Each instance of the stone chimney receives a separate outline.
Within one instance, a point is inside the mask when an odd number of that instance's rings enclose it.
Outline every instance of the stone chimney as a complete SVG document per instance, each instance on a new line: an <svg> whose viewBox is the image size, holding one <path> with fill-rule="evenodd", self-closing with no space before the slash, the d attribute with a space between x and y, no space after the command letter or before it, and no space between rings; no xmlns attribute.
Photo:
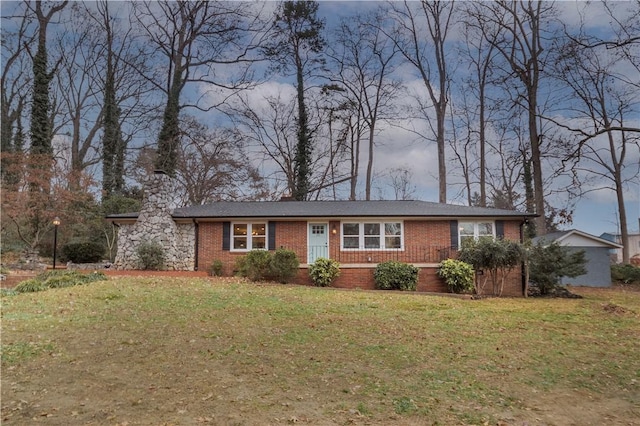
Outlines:
<svg viewBox="0 0 640 426"><path fill-rule="evenodd" d="M143 218L150 219L154 222L159 223L158 216L170 216L172 209L172 197L174 193L174 186L172 178L162 170L156 170L147 180L145 183L142 206L138 220Z"/></svg>
<svg viewBox="0 0 640 426"><path fill-rule="evenodd" d="M145 183L142 207L136 222L130 225L121 225L118 232L118 249L114 264L115 269L137 269L141 267L137 250L142 242L155 242L161 245L164 251L164 268L170 270L193 270L194 266L195 242L195 225L191 223L177 225L171 215L173 209L174 183L171 177L162 171L155 171Z"/></svg>

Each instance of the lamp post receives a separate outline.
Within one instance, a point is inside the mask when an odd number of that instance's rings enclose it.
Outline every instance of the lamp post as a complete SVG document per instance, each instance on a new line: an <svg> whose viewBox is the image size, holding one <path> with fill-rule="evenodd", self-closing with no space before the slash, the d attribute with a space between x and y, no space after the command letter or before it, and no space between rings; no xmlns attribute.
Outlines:
<svg viewBox="0 0 640 426"><path fill-rule="evenodd" d="M53 268L55 271L56 265L57 238L58 226L59 226L61 222L59 218L59 217L56 216L53 220L54 230L54 236L53 257Z"/></svg>

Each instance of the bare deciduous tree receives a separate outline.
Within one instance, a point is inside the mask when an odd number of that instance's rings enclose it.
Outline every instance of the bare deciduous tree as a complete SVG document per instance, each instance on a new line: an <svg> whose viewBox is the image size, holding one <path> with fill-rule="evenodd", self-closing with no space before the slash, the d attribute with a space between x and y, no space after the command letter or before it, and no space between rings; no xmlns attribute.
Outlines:
<svg viewBox="0 0 640 426"><path fill-rule="evenodd" d="M227 97L252 84L250 66L256 58L252 53L256 51L265 27L254 5L244 2L205 1L200 0L187 2L144 2L134 3L134 14L140 29L144 32L149 48L155 52L155 57L162 57L164 63L154 69L165 75L146 75L148 80L166 95L166 101L161 128L158 138L158 148L155 166L171 175L175 174L179 137L179 116L182 108L193 107L202 110L211 110L218 107ZM192 100L181 102L183 90L188 83L197 83L208 93L220 89L218 94L224 98L215 100L204 95ZM234 65L233 72L225 73L228 65Z"/></svg>
<svg viewBox="0 0 640 426"><path fill-rule="evenodd" d="M246 140L251 157L260 164L267 178L271 180L276 188L282 188L284 192L292 195L296 185L295 158L297 140L295 123L290 119L295 113L296 106L294 102L288 101L279 93L277 97L265 97L263 109L253 106L246 97L239 97L237 106L230 108L229 113Z"/></svg>
<svg viewBox="0 0 640 426"><path fill-rule="evenodd" d="M395 200L410 200L415 199L416 187L412 182L413 180L411 172L405 168L395 168L389 171L389 185L392 189Z"/></svg>
<svg viewBox="0 0 640 426"><path fill-rule="evenodd" d="M450 80L446 44L449 31L453 25L452 18L455 12L454 2L434 1L421 0L420 2L391 3L391 15L396 24L393 31L388 33L406 60L415 67L426 89L431 105L421 105L420 110L430 124L437 147L438 161L439 199L441 203L447 202L447 177L445 152L446 148L446 119L450 97ZM435 114L435 126L429 113L432 109ZM425 39L424 34L428 35Z"/></svg>
<svg viewBox="0 0 640 426"><path fill-rule="evenodd" d="M578 37L573 37L564 47L556 68L558 76L569 90L570 95L574 99L569 110L572 114L574 122L559 123L577 135L578 142L572 155L581 159L578 170L595 177L598 183L590 191L609 189L615 193L620 226L621 242L623 246L623 263L629 263L629 240L627 216L625 204L625 186L631 183L636 186L640 184L640 128L627 124L637 118L640 111L640 103L637 92L637 87L629 83L618 70L634 62L629 58L640 58L640 39L624 38L613 46L582 35ZM612 24L619 22L608 7ZM640 12L640 8L636 7L636 16Z"/></svg>
<svg viewBox="0 0 640 426"><path fill-rule="evenodd" d="M541 102L539 98L543 70L548 56L544 35L548 28L544 23L555 15L553 3L537 2L522 2L506 0L483 4L472 13L481 30L486 41L494 48L504 63L503 70L508 77L504 83L512 87L515 80L520 83L512 100L514 105L523 110L527 116L528 136L528 149L532 163L533 199L531 203L540 216L535 219L537 233L541 235L546 233L546 225L544 217L545 207L545 191L542 168L543 153L541 148L543 136L539 122L541 114L540 108ZM500 67L495 61L494 66Z"/></svg>
<svg viewBox="0 0 640 426"><path fill-rule="evenodd" d="M383 13L360 16L354 20L343 20L337 31L334 47L329 53L334 66L336 77L331 79L333 83L344 89L344 102L356 105L360 108L358 116L367 128L368 157L365 182L365 199L370 201L372 182L376 134L379 122L393 117L396 110L394 102L398 95L400 87L399 82L389 79L397 66L396 58L397 46L383 34Z"/></svg>
<svg viewBox="0 0 640 426"><path fill-rule="evenodd" d="M477 14L478 3L468 1L465 5L465 12L467 16L463 19L463 30L465 41L463 49L465 55L470 61L472 72L464 82L461 94L464 100L464 116L466 120L467 137L466 144L470 144L472 140L477 141L477 147L473 156L478 158L479 196L479 206L487 206L487 129L490 125L491 104L488 92L491 90L493 58L495 54L495 38L488 42L484 37L498 37L497 33L491 34L487 31L483 31L482 27L484 23L474 18ZM475 99L475 105L470 105L470 99ZM472 96L467 95L468 90Z"/></svg>
<svg viewBox="0 0 640 426"><path fill-rule="evenodd" d="M25 135L22 126L22 119L25 117L29 94L29 87L32 80L30 70L30 60L23 46L29 45L33 42L35 35L29 33L29 8L23 7L14 12L14 16L2 16L7 20L11 19L18 22L17 28L13 29L7 24L3 25L2 34L2 73L0 77L0 152L2 156L0 170L3 179L10 178L6 172L11 169L10 164L11 159L15 160L22 157L10 157L8 154L21 152L24 148Z"/></svg>
<svg viewBox="0 0 640 426"><path fill-rule="evenodd" d="M263 199L267 193L264 181L245 153L242 144L242 140L237 132L226 129L211 130L194 119L189 117L183 120L179 156L177 161L176 180L183 204L198 205L221 200L256 200Z"/></svg>

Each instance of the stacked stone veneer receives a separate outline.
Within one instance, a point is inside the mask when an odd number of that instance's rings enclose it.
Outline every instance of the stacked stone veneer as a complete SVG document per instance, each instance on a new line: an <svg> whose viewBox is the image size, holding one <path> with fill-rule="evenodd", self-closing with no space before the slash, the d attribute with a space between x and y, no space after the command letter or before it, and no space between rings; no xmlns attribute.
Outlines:
<svg viewBox="0 0 640 426"><path fill-rule="evenodd" d="M118 231L118 245L116 257L113 265L114 269L141 269L137 250L142 242L157 242L164 248L164 267L168 270L194 270L195 258L195 225L191 223L176 223L171 216L173 207L172 198L175 193L172 179L163 172L155 172L148 180L145 185L143 204L136 223L130 224L121 224Z"/></svg>

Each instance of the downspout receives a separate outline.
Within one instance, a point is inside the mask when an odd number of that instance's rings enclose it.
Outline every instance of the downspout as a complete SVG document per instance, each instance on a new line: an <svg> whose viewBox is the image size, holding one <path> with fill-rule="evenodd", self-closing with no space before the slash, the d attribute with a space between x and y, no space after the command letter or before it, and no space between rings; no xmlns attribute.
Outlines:
<svg viewBox="0 0 640 426"><path fill-rule="evenodd" d="M194 270L198 272L198 268L199 246L199 225L196 219L192 219L194 224L194 231L195 235L194 242L195 245L194 250Z"/></svg>
<svg viewBox="0 0 640 426"><path fill-rule="evenodd" d="M527 269L526 260L526 254L524 259L521 263L521 280L522 294L526 299L527 295L527 278L526 267ZM524 244L524 226L529 223L528 218L524 217L519 227L520 237L520 244Z"/></svg>

